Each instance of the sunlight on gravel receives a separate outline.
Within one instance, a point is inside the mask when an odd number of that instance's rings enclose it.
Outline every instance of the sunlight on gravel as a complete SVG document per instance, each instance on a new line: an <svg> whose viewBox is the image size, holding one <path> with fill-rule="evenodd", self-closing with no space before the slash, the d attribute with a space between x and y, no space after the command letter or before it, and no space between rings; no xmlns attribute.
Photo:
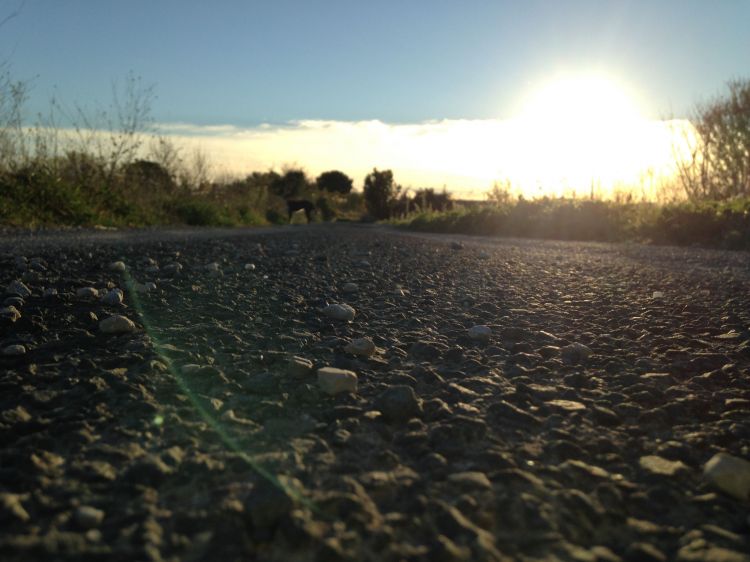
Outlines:
<svg viewBox="0 0 750 562"><path fill-rule="evenodd" d="M0 557L4 560L56 559L352 561L585 560L748 560L750 461L750 268L745 254L683 249L405 235L381 229L336 226L264 232L120 235L109 239L59 236L0 240L0 286L5 288L0 315Z"/></svg>

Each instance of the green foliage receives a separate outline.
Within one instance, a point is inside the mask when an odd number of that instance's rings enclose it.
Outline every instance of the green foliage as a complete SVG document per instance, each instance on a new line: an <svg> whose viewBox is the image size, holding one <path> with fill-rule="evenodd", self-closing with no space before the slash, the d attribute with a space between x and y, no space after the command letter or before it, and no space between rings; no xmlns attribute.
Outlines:
<svg viewBox="0 0 750 562"><path fill-rule="evenodd" d="M282 213L276 209L270 208L266 211L265 216L266 220L271 224L282 225L287 223L287 217Z"/></svg>
<svg viewBox="0 0 750 562"><path fill-rule="evenodd" d="M330 193L334 193L347 194L351 192L353 185L353 180L342 172L335 170L321 173L316 180L316 184L319 190L326 191Z"/></svg>
<svg viewBox="0 0 750 562"><path fill-rule="evenodd" d="M180 221L192 226L213 226L222 224L222 217L217 207L206 201L194 200L187 200L179 204L175 207L175 211Z"/></svg>
<svg viewBox="0 0 750 562"><path fill-rule="evenodd" d="M725 202L672 204L661 207L651 203L619 203L606 201L544 198L537 200L520 200L501 205L489 204L471 208L459 208L445 212L421 212L394 223L409 229L421 231L587 241L651 241L662 244L716 246L731 249L750 249L750 199L741 199Z"/></svg>

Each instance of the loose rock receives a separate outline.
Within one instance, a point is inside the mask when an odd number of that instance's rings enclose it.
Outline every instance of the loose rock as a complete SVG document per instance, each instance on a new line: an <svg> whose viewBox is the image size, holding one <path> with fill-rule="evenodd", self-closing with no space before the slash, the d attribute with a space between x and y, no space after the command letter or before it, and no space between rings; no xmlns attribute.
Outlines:
<svg viewBox="0 0 750 562"><path fill-rule="evenodd" d="M354 319L356 312L354 308L346 304L330 304L323 309L323 314L332 319L349 321Z"/></svg>
<svg viewBox="0 0 750 562"><path fill-rule="evenodd" d="M344 348L344 351L355 355L366 356L364 357L370 356L375 353L376 347L372 339L365 337L361 338L357 338L348 343Z"/></svg>
<svg viewBox="0 0 750 562"><path fill-rule="evenodd" d="M15 344L4 347L1 353L6 356L15 356L22 355L26 354L26 349L24 345L18 344Z"/></svg>
<svg viewBox="0 0 750 562"><path fill-rule="evenodd" d="M13 295L17 295L23 298L27 298L31 296L31 290L22 282L18 280L15 280L8 285L5 290L6 294Z"/></svg>
<svg viewBox="0 0 750 562"><path fill-rule="evenodd" d="M123 290L116 288L110 291L104 295L101 299L103 303L107 305L114 306L121 304L123 301Z"/></svg>
<svg viewBox="0 0 750 562"><path fill-rule="evenodd" d="M287 364L287 373L294 377L301 378L309 376L313 369L313 362L308 359L296 356L289 357Z"/></svg>
<svg viewBox="0 0 750 562"><path fill-rule="evenodd" d="M468 330L469 337L475 340L480 341L488 341L492 334L492 330L488 326L484 325L475 325Z"/></svg>
<svg viewBox="0 0 750 562"><path fill-rule="evenodd" d="M687 470L687 466L680 461L672 461L656 455L650 455L646 456L642 456L639 460L639 463L642 468L655 475L670 476L674 476L679 472Z"/></svg>
<svg viewBox="0 0 750 562"><path fill-rule="evenodd" d="M99 322L99 328L103 333L112 334L129 333L135 331L136 327L133 321L126 317L121 315L113 315Z"/></svg>
<svg viewBox="0 0 750 562"><path fill-rule="evenodd" d="M324 367L317 370L318 384L322 391L330 395L334 395L342 393L356 393L358 381L357 375L353 371L329 367Z"/></svg>
<svg viewBox="0 0 750 562"><path fill-rule="evenodd" d="M99 292L96 288L92 287L85 287L79 288L76 292L76 296L80 298L84 298L89 299L97 298L99 296Z"/></svg>
<svg viewBox="0 0 750 562"><path fill-rule="evenodd" d="M16 322L17 320L21 318L21 315L17 308L13 306L8 306L6 307L0 308L0 318L11 322L12 323Z"/></svg>
<svg viewBox="0 0 750 562"><path fill-rule="evenodd" d="M91 529L99 526L104 518L105 512L90 506L79 506L75 512L74 517L77 524L84 529Z"/></svg>
<svg viewBox="0 0 750 562"><path fill-rule="evenodd" d="M374 407L381 412L386 420L396 422L403 422L415 417L421 416L422 412L422 404L411 387L404 385L397 385L389 388L382 392L375 401Z"/></svg>
<svg viewBox="0 0 750 562"><path fill-rule="evenodd" d="M126 264L122 261L114 261L116 262L112 262L109 266L110 271L116 272L119 273L125 273L127 269Z"/></svg>
<svg viewBox="0 0 750 562"><path fill-rule="evenodd" d="M358 291L358 286L357 284L352 282L348 282L343 285L342 290L345 293L349 294L354 293Z"/></svg>
<svg viewBox="0 0 750 562"><path fill-rule="evenodd" d="M704 477L712 484L724 492L740 500L746 500L750 499L750 462L740 458L724 453L718 453L709 460L704 467Z"/></svg>

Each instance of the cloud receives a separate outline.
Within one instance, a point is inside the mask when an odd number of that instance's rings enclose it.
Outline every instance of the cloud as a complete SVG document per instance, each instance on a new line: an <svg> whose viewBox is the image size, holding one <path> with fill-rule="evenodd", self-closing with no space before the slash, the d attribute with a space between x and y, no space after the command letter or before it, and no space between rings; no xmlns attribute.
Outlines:
<svg viewBox="0 0 750 562"><path fill-rule="evenodd" d="M188 156L198 149L209 157L215 173L239 176L272 168L279 170L289 166L302 167L312 178L327 170L341 170L355 179L355 186L361 186L365 177L373 168L393 170L396 181L407 187L444 187L462 198L482 198L496 181L511 183L513 189L528 195L586 193L595 184L605 196L608 190L630 186L644 190L644 178L649 178L650 186L671 174L670 164L676 131L684 130L682 122L638 121L630 123L597 123L595 128L556 129L539 122L529 123L522 120L480 120L454 119L414 123L392 124L377 120L355 121L307 120L243 127L228 124L200 125L185 123L158 123L155 128L156 133L172 141Z"/></svg>
<svg viewBox="0 0 750 562"><path fill-rule="evenodd" d="M200 126L182 123L158 125L160 129L185 146L202 146L222 171L239 174L291 165L303 167L312 177L326 170L339 169L354 177L358 186L373 168L392 169L398 183L413 187L446 187L462 196L481 197L495 182L508 180L520 191L528 193L561 193L566 189L586 193L593 183L604 189L642 182L645 175L667 176L671 173L670 163L674 141L673 123L650 121L598 123L595 129L552 130L537 122L530 124L521 120L479 120L455 119L399 124L384 123L378 120L356 121L304 120L242 128L231 125Z"/></svg>

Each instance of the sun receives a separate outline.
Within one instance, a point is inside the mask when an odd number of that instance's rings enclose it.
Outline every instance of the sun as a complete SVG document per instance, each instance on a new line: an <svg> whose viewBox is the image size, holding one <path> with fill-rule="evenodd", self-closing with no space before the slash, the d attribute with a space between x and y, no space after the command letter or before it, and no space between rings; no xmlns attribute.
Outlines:
<svg viewBox="0 0 750 562"><path fill-rule="evenodd" d="M533 185L542 194L588 193L595 186L605 195L616 187L635 182L644 169L652 165L656 157L653 128L625 88L609 78L598 76L572 76L551 81L525 98L520 112L513 122L516 143L511 169L507 172L516 182L523 185L525 192L534 195L528 186Z"/></svg>
<svg viewBox="0 0 750 562"><path fill-rule="evenodd" d="M546 85L527 98L521 113L521 118L531 121L542 121L549 126L565 126L574 125L586 127L599 126L604 123L625 122L643 119L636 105L620 86L611 79L594 76L583 76L556 80Z"/></svg>

